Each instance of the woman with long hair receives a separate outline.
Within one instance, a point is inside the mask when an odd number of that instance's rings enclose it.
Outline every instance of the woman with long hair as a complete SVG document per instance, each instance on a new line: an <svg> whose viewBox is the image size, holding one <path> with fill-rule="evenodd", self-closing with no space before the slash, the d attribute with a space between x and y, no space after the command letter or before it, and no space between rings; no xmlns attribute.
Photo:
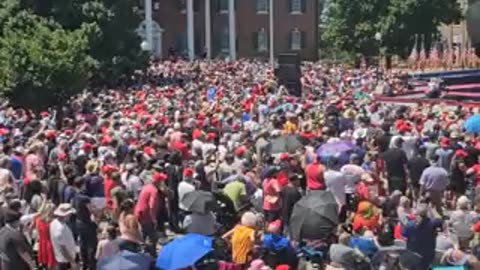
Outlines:
<svg viewBox="0 0 480 270"><path fill-rule="evenodd" d="M35 227L37 231L38 237L38 251L37 260L38 264L49 270L55 268L56 264L53 248L50 236L49 227L50 223L53 218L53 211L55 210L55 206L52 202L47 202L42 205L38 213L39 214L35 221Z"/></svg>

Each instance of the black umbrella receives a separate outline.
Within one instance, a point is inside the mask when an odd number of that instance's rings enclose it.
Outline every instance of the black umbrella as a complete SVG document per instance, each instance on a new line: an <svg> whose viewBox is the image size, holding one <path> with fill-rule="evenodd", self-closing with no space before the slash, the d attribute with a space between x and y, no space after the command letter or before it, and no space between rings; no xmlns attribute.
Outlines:
<svg viewBox="0 0 480 270"><path fill-rule="evenodd" d="M291 237L295 240L310 239L323 239L330 236L338 224L338 206L332 193L325 191L312 191L295 204L290 221L290 229Z"/></svg>
<svg viewBox="0 0 480 270"><path fill-rule="evenodd" d="M200 190L196 190L186 194L183 198L181 202L185 206L187 211L204 214L209 210L213 209L214 206L216 202L214 197L212 193Z"/></svg>
<svg viewBox="0 0 480 270"><path fill-rule="evenodd" d="M422 257L418 254L408 250L404 247L394 246L387 247L381 247L377 253L376 252L371 261L372 265L374 269L379 269L382 264L388 267L386 269L419 269L418 266L421 265L421 261ZM397 265L397 268L393 267Z"/></svg>
<svg viewBox="0 0 480 270"><path fill-rule="evenodd" d="M294 153L299 149L303 148L306 142L303 139L296 135L285 135L287 136L283 136L276 138L271 141L267 147L267 152L272 155L272 154L287 153Z"/></svg>

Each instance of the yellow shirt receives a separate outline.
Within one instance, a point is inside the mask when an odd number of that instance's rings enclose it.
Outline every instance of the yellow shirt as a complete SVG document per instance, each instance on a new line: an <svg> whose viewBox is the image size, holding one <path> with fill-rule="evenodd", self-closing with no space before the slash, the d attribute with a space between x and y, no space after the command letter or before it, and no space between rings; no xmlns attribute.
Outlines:
<svg viewBox="0 0 480 270"><path fill-rule="evenodd" d="M231 240L232 242L232 259L234 263L241 264L245 264L248 262L248 258L254 248L254 244L253 237L255 230L249 227L241 225L235 227Z"/></svg>
<svg viewBox="0 0 480 270"><path fill-rule="evenodd" d="M288 121L284 124L283 128L283 132L286 134L288 134L295 133L297 129L297 128L296 124L293 123L289 121Z"/></svg>

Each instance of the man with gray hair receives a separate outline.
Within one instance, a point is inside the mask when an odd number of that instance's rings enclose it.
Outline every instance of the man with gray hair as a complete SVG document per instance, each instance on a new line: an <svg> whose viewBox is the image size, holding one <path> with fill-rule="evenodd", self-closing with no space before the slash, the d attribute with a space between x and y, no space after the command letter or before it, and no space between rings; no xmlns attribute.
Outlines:
<svg viewBox="0 0 480 270"><path fill-rule="evenodd" d="M437 229L441 227L442 223L441 220L431 219L428 214L429 212L429 205L422 203L420 203L417 208L415 213L416 219L407 223L402 229L402 236L407 239L407 249L422 256L421 263L419 266L418 270L428 270L434 259L435 255L436 240L437 234Z"/></svg>
<svg viewBox="0 0 480 270"><path fill-rule="evenodd" d="M442 200L444 192L448 185L449 181L448 176L448 172L442 167L438 163L439 159L439 155L433 155L431 162L431 166L424 170L419 181L420 187L420 194L427 193L431 202L436 209L439 215L443 215L442 204Z"/></svg>

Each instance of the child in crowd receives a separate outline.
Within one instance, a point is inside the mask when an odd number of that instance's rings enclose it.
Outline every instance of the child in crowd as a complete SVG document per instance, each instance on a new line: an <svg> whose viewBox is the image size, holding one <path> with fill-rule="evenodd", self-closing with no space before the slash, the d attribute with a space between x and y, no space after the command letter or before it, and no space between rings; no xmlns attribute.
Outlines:
<svg viewBox="0 0 480 270"><path fill-rule="evenodd" d="M110 225L102 232L103 239L98 242L96 254L96 259L99 260L106 257L112 256L118 252L119 250L118 245L115 240L116 240L117 236L117 230L114 226Z"/></svg>

